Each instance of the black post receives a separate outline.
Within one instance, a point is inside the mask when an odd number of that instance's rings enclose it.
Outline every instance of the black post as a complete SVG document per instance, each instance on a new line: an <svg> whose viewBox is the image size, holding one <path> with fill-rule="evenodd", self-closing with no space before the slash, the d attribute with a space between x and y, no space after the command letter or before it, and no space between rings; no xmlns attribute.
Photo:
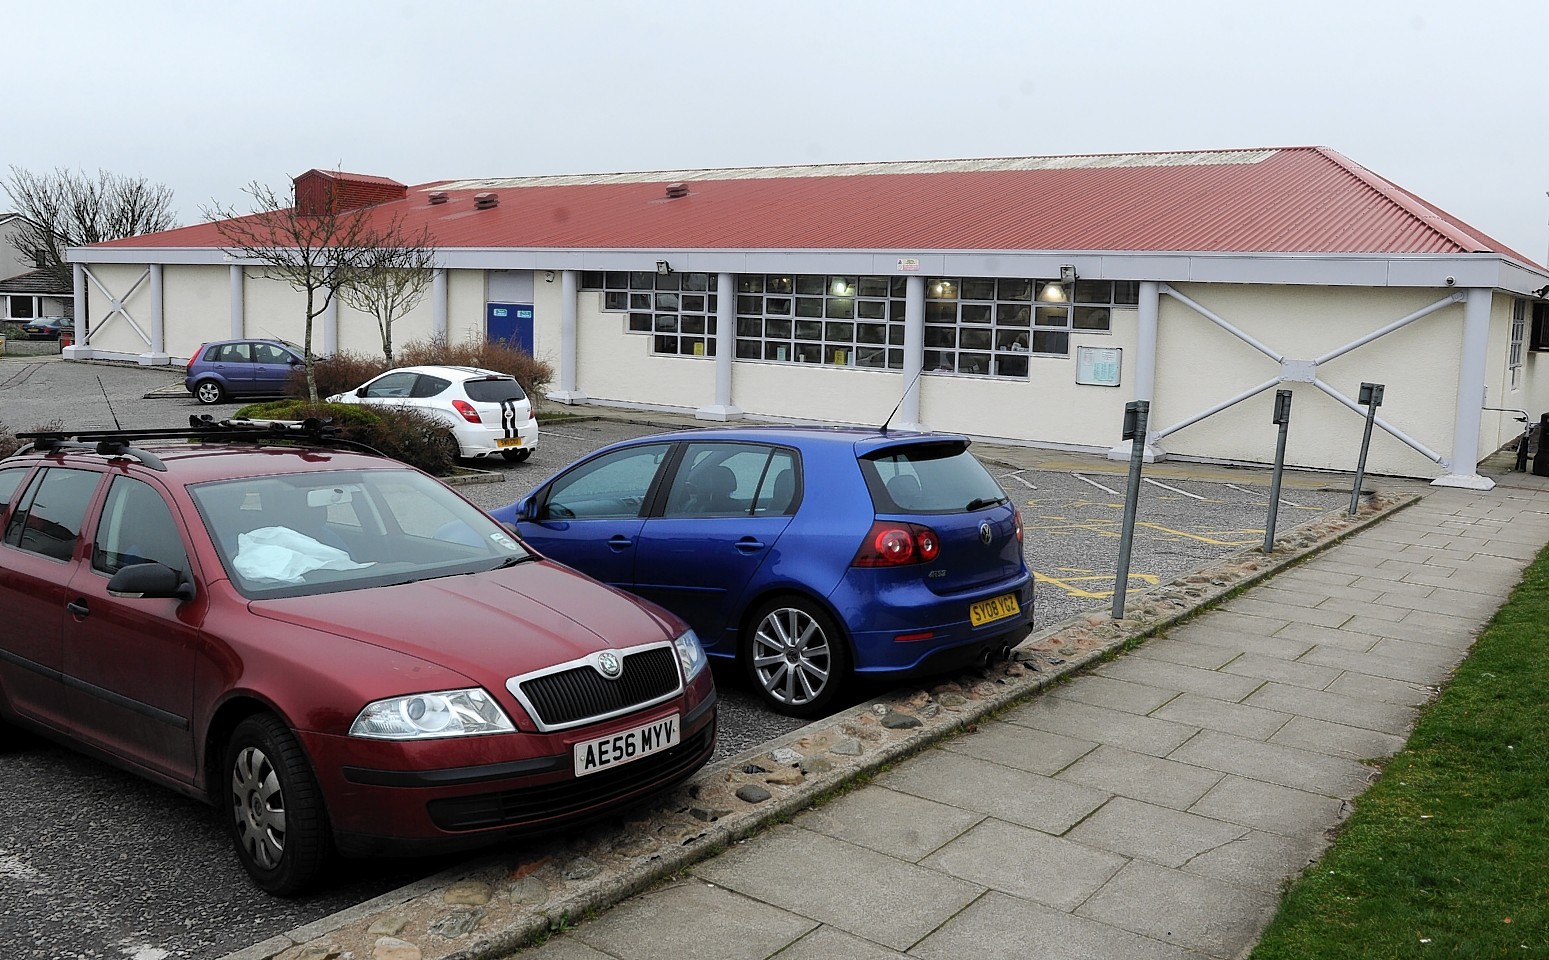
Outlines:
<svg viewBox="0 0 1549 960"><path fill-rule="evenodd" d="M1273 422L1279 426L1273 471L1268 515L1262 551L1267 554L1272 552L1277 523L1278 509L1293 391L1285 389L1277 390Z"/></svg>
<svg viewBox="0 0 1549 960"><path fill-rule="evenodd" d="M1541 415L1538 431L1538 441L1537 450L1533 460L1533 466L1532 473L1537 476L1549 476L1549 412Z"/></svg>
<svg viewBox="0 0 1549 960"><path fill-rule="evenodd" d="M1381 406L1385 385L1362 382L1358 402L1367 407L1365 427L1348 515L1353 517L1358 513L1359 500L1363 483L1365 467L1377 407Z"/></svg>
<svg viewBox="0 0 1549 960"><path fill-rule="evenodd" d="M1111 617L1116 621L1123 618L1127 588L1133 532L1137 511L1139 486L1148 421L1149 401L1139 400L1126 404L1122 439L1132 439L1132 449L1114 590Z"/></svg>

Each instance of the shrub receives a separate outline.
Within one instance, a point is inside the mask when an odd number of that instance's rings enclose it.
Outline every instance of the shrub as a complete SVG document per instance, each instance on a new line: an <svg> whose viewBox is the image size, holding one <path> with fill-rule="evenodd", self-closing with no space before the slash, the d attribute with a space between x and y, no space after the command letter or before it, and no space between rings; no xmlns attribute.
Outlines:
<svg viewBox="0 0 1549 960"><path fill-rule="evenodd" d="M347 352L343 352L327 357L314 358L314 375L320 399L354 389L388 369L383 359ZM298 366L292 370L287 392L292 397L307 398L305 367Z"/></svg>
<svg viewBox="0 0 1549 960"><path fill-rule="evenodd" d="M297 420L308 418L332 419L342 438L368 446L386 456L418 468L435 476L447 476L456 470L457 445L446 425L431 415L413 409L390 407L368 407L344 404L312 403L305 400L289 399L249 405L238 410L235 415L239 418Z"/></svg>
<svg viewBox="0 0 1549 960"><path fill-rule="evenodd" d="M17 437L8 426L0 421L0 459L11 456L27 442ZM29 432L47 432L63 430L63 422L58 420L48 422L35 425Z"/></svg>
<svg viewBox="0 0 1549 960"><path fill-rule="evenodd" d="M463 343L451 344L443 337L412 341L404 345L397 353L397 363L401 366L426 365L449 365L472 366L508 374L516 378L530 398L534 412L538 410L544 392L553 379L552 366L504 340L491 340L481 336Z"/></svg>

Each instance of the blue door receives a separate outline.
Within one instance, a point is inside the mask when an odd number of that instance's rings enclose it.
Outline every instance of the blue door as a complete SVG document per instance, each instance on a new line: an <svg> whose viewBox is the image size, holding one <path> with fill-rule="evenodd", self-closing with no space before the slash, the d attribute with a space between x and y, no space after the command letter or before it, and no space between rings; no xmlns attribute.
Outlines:
<svg viewBox="0 0 1549 960"><path fill-rule="evenodd" d="M534 309L532 304L491 302L487 304L486 321L486 336L491 341L506 341L531 355L534 351Z"/></svg>

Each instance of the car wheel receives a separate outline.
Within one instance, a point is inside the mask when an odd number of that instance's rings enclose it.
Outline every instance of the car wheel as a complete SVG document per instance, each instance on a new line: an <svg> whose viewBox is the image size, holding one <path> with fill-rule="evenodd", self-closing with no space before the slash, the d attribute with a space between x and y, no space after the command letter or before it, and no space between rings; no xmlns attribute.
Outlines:
<svg viewBox="0 0 1549 960"><path fill-rule="evenodd" d="M847 680L851 668L850 655L837 623L813 601L789 595L764 604L750 620L744 645L744 664L765 703L779 713L799 717L823 716Z"/></svg>
<svg viewBox="0 0 1549 960"><path fill-rule="evenodd" d="M256 884L273 895L290 896L303 891L319 876L329 856L330 840L320 792L305 755L292 734L279 719L266 713L244 719L235 729L228 744L224 769L228 780L225 801L237 856Z"/></svg>
<svg viewBox="0 0 1549 960"><path fill-rule="evenodd" d="M218 382L211 380L201 380L195 385L194 396L202 404L213 404L218 403L225 399L226 391Z"/></svg>
<svg viewBox="0 0 1549 960"><path fill-rule="evenodd" d="M502 455L507 461L517 463L525 462L531 455L531 449L525 448L520 449L506 450L502 451Z"/></svg>

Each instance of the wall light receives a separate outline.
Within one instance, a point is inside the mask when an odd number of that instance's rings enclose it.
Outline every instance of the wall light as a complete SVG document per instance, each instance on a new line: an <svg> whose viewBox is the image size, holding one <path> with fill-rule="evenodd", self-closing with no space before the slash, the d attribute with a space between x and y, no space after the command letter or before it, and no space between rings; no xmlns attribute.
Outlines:
<svg viewBox="0 0 1549 960"><path fill-rule="evenodd" d="M655 265L656 267L656 273L663 276L668 275L672 272L672 269L669 262L665 260L658 260Z"/></svg>
<svg viewBox="0 0 1549 960"><path fill-rule="evenodd" d="M546 283L551 283L555 280L555 275L554 271L545 271L544 275L544 279Z"/></svg>
<svg viewBox="0 0 1549 960"><path fill-rule="evenodd" d="M1069 298L1064 286L1058 281L1043 282L1037 296L1038 301L1053 303L1063 303L1068 302Z"/></svg>
<svg viewBox="0 0 1549 960"><path fill-rule="evenodd" d="M1060 266L1060 280L1062 284L1074 284L1078 278L1075 267L1068 264Z"/></svg>

